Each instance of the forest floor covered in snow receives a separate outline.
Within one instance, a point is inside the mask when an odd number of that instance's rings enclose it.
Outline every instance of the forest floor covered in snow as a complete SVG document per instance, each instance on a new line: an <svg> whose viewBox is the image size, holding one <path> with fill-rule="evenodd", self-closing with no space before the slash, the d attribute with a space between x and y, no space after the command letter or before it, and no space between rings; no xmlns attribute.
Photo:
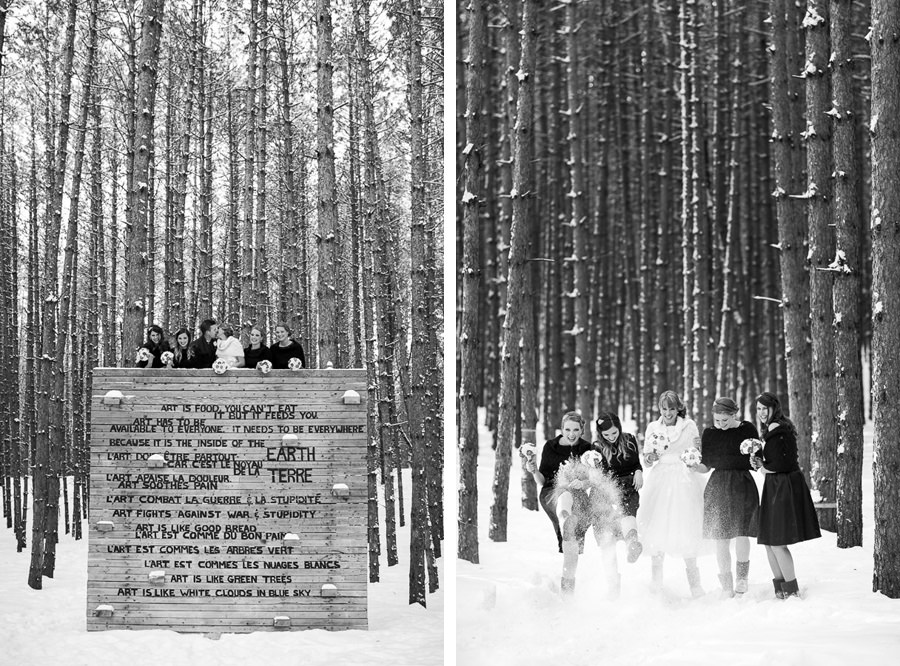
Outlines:
<svg viewBox="0 0 900 666"><path fill-rule="evenodd" d="M398 532L399 565L388 568L382 556L381 582L369 585L368 630L338 631L316 630L243 634L223 634L215 640L200 634L182 634L166 630L147 630L86 632L85 623L88 540L62 536L57 547L57 567L54 579L44 578L43 591L32 590L27 584L30 552L17 553L12 529L0 532L0 665L37 666L56 664L67 666L120 666L191 666L247 664L322 666L340 664L382 666L431 666L443 663L444 601L443 557L438 560L441 589L427 597L428 608L408 604L409 521ZM407 470L405 483L410 487Z"/></svg>
<svg viewBox="0 0 900 666"><path fill-rule="evenodd" d="M622 596L616 601L605 600L606 588L599 549L589 531L584 555L580 559L574 598L565 602L557 594L562 563L552 526L544 513L521 509L519 482L521 468L518 454L514 458L509 499L508 542L496 544L488 539L493 463L490 432L481 427L478 467L480 564L457 561L457 664L468 666L539 665L575 666L580 664L694 666L703 664L756 665L864 666L889 663L900 653L900 602L872 592L873 552L872 424L866 427L863 485L864 546L838 550L835 533L823 532L822 538L791 546L803 598L776 601L764 548L751 540L750 591L742 597L720 598L715 557L711 555L698 560L706 596L691 599L682 561L666 558L663 594L654 594L649 590L650 560L646 553L634 564L625 563L624 544L617 544Z"/></svg>

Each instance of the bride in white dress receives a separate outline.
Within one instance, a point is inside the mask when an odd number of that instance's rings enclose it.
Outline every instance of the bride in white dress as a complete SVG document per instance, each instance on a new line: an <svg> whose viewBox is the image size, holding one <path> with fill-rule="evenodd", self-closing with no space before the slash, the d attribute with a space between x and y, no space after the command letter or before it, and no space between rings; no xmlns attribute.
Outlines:
<svg viewBox="0 0 900 666"><path fill-rule="evenodd" d="M645 549L652 555L652 588L661 589L663 560L665 554L683 558L692 595L696 597L703 595L696 559L702 541L703 495L705 476L692 472L681 459L682 452L692 447L699 447L699 432L696 423L687 417L684 403L674 391L664 391L658 401L661 418L648 424L643 447L646 466L653 466L645 475L645 482L640 494L640 504L636 518Z"/></svg>

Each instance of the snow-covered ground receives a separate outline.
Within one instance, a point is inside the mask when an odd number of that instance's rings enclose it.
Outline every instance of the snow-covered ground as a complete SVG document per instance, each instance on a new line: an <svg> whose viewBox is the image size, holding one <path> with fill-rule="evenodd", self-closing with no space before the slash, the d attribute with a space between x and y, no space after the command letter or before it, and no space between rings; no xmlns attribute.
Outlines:
<svg viewBox="0 0 900 666"><path fill-rule="evenodd" d="M85 622L87 566L87 539L76 541L65 535L58 545L57 571L54 579L44 578L44 589L36 592L27 586L30 553L16 553L12 530L0 530L0 666L42 666L53 663L68 666L191 666L251 664L316 666L320 665L425 666L443 664L444 598L443 559L438 560L441 589L427 598L428 608L408 605L409 521L398 533L398 551L401 555L401 564L388 568L382 557L381 582L369 585L369 631L299 631L280 633L224 634L215 641L202 635L153 630L86 632Z"/></svg>
<svg viewBox="0 0 900 666"><path fill-rule="evenodd" d="M704 664L753 665L868 666L894 662L900 652L900 602L872 592L873 492L870 425L867 429L863 480L864 504L864 547L838 550L834 533L824 532L822 538L791 547L803 599L775 600L764 548L752 542L749 593L742 598L720 599L714 555L698 559L706 596L691 600L682 561L666 559L663 595L654 595L649 591L650 562L645 553L635 564L626 564L622 542L618 552L622 591L618 602L607 601L599 550L589 532L586 550L579 563L575 597L565 604L554 590L559 584L562 556L556 552L556 540L546 514L521 509L519 487L520 463L515 455L509 498L508 543L495 543L487 539L493 462L489 432L481 429L478 477L480 564L457 561L456 640L457 663L464 666L543 665L697 665Z"/></svg>

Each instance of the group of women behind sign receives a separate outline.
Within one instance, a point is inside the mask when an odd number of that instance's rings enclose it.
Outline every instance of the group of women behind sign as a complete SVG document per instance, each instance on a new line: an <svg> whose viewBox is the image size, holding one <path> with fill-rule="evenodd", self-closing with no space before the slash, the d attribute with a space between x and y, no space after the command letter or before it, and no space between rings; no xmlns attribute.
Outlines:
<svg viewBox="0 0 900 666"><path fill-rule="evenodd" d="M775 596L782 599L800 594L789 545L821 536L812 497L798 463L796 430L774 394L766 392L757 397L755 407L758 425L741 419L739 406L729 398L718 398L712 406L712 426L699 433L696 423L687 417L684 403L674 391L664 391L658 401L660 417L648 424L641 448L632 434L624 433L617 414L603 413L597 420L597 442L584 440L585 422L576 411L563 416L560 435L545 443L539 461L529 450L524 453L526 468L541 486L540 501L554 527L563 561L562 594L573 594L579 554L583 551L585 534L592 525L599 544L611 598L619 594L620 584L615 547L617 538L625 541L628 562L635 562L645 549L651 556L651 590L662 589L664 555L684 559L687 580L692 596L703 596L697 557L714 546L723 594L728 597L748 592L750 541L753 537L764 547L772 573ZM610 481L615 489L616 520L599 519L596 507L610 504L606 499ZM765 475L761 499L751 469ZM585 466L600 468L602 475L573 471ZM736 561L732 571L732 542Z"/></svg>
<svg viewBox="0 0 900 666"><path fill-rule="evenodd" d="M257 368L259 363L265 361L270 364L271 369L293 369L292 360L297 359L300 367L306 368L305 354L301 343L292 338L292 330L285 324L278 324L274 330L274 341L270 346L265 343L262 331L255 326L249 330L249 343L245 348L234 335L234 329L226 324L219 324L213 319L206 319L199 324L199 336L194 339L191 330L180 327L168 341L162 328L154 324L148 328L146 340L138 351L136 367L155 368L195 369L212 368L217 359L224 359L231 368Z"/></svg>

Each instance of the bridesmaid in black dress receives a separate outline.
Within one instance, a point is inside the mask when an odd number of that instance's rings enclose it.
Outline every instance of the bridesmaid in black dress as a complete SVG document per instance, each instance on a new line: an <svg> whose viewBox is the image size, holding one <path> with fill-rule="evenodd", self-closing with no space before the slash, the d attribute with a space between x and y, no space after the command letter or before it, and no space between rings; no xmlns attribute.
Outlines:
<svg viewBox="0 0 900 666"><path fill-rule="evenodd" d="M640 460L639 447L633 434L623 432L620 420L615 413L609 412L601 415L596 422L598 437L595 446L603 456L601 467L616 483L622 495L623 516L621 520L620 530L627 547L627 559L629 563L636 562L642 551L642 545L638 538L636 515L639 505L639 491L643 484L643 470Z"/></svg>
<svg viewBox="0 0 900 666"><path fill-rule="evenodd" d="M591 524L583 518L591 513L587 493L581 489L559 495L554 492L557 474L561 466L572 458L578 458L592 449L591 443L582 437L585 429L585 420L576 412L568 412L563 416L560 435L547 441L543 448L539 465L533 457L527 461L526 468L541 486L539 498L542 507L552 522L557 537L559 550L564 556L561 591L564 595L574 593L575 575L579 552L583 547L585 535Z"/></svg>
<svg viewBox="0 0 900 666"><path fill-rule="evenodd" d="M161 356L164 352L169 351L169 347L168 343L164 338L164 333L162 328L154 323L147 330L147 339L141 347L149 352L149 357L145 360L138 360L135 367L156 369L164 367Z"/></svg>
<svg viewBox="0 0 900 666"><path fill-rule="evenodd" d="M784 415L778 398L772 393L764 392L757 399L757 414L764 442L760 457L756 455L751 456L751 465L758 471L765 474L760 511L758 543L765 545L768 558L774 576L773 583L777 599L800 595L793 560L788 545L820 537L819 524L810 492L798 464L796 430L792 422Z"/></svg>
<svg viewBox="0 0 900 666"><path fill-rule="evenodd" d="M175 333L174 340L174 345L172 350L173 356L167 367L178 369L188 369L192 367L192 362L190 350L191 338L191 332L186 328L181 328Z"/></svg>
<svg viewBox="0 0 900 666"><path fill-rule="evenodd" d="M245 368L255 369L258 363L263 360L271 361L271 355L269 347L263 341L263 337L260 329L254 327L250 330L249 337L249 346L244 348Z"/></svg>
<svg viewBox="0 0 900 666"><path fill-rule="evenodd" d="M735 593L744 594L748 589L750 537L758 537L759 492L752 476L749 456L741 452L741 443L747 439L758 439L759 435L755 425L738 419L738 405L729 398L718 398L713 405L713 427L705 428L701 438L702 463L691 469L704 473L712 469L704 494L703 537L716 541L717 560L719 568L719 578L724 594L729 597ZM735 543L736 569L734 577L731 571L731 540Z"/></svg>
<svg viewBox="0 0 900 666"><path fill-rule="evenodd" d="M270 347L270 358L273 369L288 369L290 358L299 358L302 368L307 368L303 347L298 341L292 339L292 331L286 324L280 324L274 328L274 334L276 342Z"/></svg>

